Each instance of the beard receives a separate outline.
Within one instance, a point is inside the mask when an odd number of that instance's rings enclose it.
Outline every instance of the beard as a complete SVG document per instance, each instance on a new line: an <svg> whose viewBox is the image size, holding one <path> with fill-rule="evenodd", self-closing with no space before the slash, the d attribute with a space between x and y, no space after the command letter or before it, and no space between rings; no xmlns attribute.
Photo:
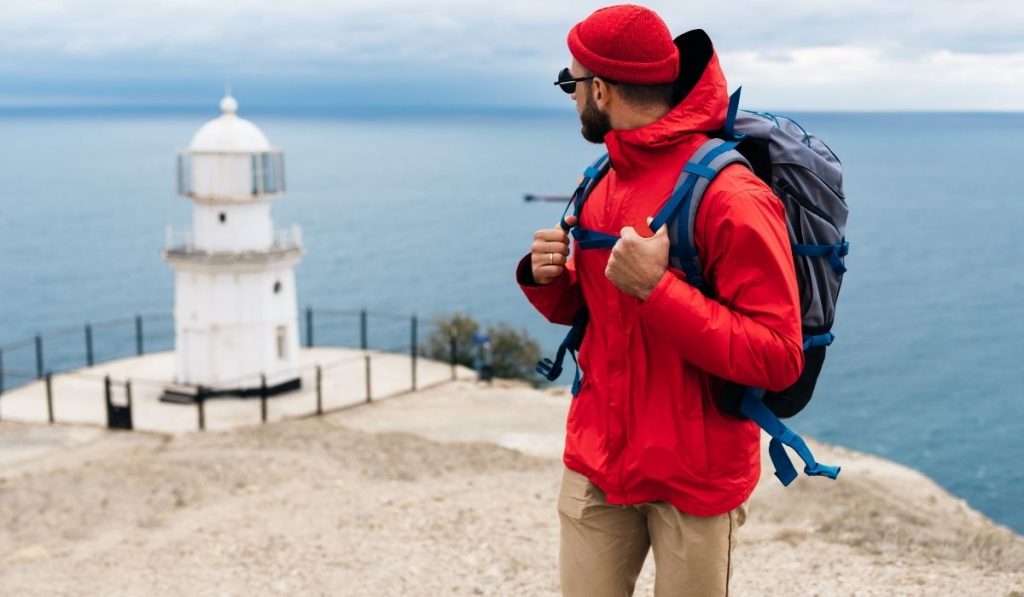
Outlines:
<svg viewBox="0 0 1024 597"><path fill-rule="evenodd" d="M584 139L595 144L599 144L604 142L604 138L612 129L610 117L607 113L601 112L591 96L588 92L582 112L580 113L581 129L581 133Z"/></svg>

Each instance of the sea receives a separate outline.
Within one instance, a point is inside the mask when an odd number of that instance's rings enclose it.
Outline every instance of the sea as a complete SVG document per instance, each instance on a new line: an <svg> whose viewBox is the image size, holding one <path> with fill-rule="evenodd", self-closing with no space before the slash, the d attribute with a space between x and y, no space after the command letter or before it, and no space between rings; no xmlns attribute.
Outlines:
<svg viewBox="0 0 1024 597"><path fill-rule="evenodd" d="M803 127L826 141L843 162L850 215L847 234L851 248L834 331L836 335L812 404L792 423L797 430L821 440L888 458L920 470L996 521L1024 534L1024 284L1024 159L1024 114L947 113L793 114ZM508 322L553 351L565 330L546 323L526 302L514 282L514 264L528 250L533 230L557 224L562 204L524 202L524 193L568 195L582 170L602 149L582 141L573 111L508 110L323 113L246 112L243 98L240 116L251 118L286 155L288 193L272 203L276 226L301 225L307 253L297 268L298 304L322 309L363 309L420 316L425 321L439 314L464 312L483 322ZM188 228L192 203L176 196L176 156L203 122L219 114L214 104L208 112L38 110L0 113L0 347L52 330L80 330L83 323L172 312L173 271L161 259L166 227ZM47 336L47 352L60 341Z"/></svg>

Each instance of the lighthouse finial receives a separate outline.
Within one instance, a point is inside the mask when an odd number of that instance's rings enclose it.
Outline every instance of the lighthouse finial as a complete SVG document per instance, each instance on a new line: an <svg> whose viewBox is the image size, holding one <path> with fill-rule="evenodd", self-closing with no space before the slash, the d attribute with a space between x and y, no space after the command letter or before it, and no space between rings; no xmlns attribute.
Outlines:
<svg viewBox="0 0 1024 597"><path fill-rule="evenodd" d="M220 108L224 114L236 114L238 106L237 100L234 99L231 94L231 85L230 80L226 80L225 85L225 95L220 103Z"/></svg>

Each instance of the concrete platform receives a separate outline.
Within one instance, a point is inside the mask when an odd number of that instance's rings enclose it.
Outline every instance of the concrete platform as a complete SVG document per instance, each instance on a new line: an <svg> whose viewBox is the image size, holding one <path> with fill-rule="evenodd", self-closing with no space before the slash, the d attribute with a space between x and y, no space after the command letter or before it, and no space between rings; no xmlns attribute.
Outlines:
<svg viewBox="0 0 1024 597"><path fill-rule="evenodd" d="M198 431L198 409L197 405L168 403L160 400L167 385L172 382L174 367L174 352L163 352L113 361L52 376L53 414L56 423L107 426L104 376L110 375L112 382L112 401L119 406L126 403L126 381L131 381L133 426L137 430L177 434ZM316 409L316 365L322 368L322 405L325 412L366 402L366 356L370 356L370 383L372 399L377 400L408 392L411 388L411 359L408 355L340 348L303 348L300 355L301 389L281 394L268 399L267 422L313 414ZM261 402L258 398L219 397L206 400L204 407L205 429L222 430L261 423ZM0 395L0 419L21 422L48 423L48 412L45 381L40 380ZM420 358L417 367L417 387L423 389L452 379L450 364ZM465 367L457 367L457 376L461 379L475 379L475 372Z"/></svg>

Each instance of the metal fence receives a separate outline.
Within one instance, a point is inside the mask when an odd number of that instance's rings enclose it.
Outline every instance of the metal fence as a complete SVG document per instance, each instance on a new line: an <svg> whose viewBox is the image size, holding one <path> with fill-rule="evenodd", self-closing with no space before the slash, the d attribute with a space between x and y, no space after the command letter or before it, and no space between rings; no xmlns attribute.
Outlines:
<svg viewBox="0 0 1024 597"><path fill-rule="evenodd" d="M173 349L173 316L169 314L140 315L132 317L110 320L55 330L1 346L0 351L0 393L44 378L47 373L54 374L82 368L117 359Z"/></svg>
<svg viewBox="0 0 1024 597"><path fill-rule="evenodd" d="M316 309L307 306L299 316L300 340L305 348L325 347L358 349L358 353L298 367L290 373L299 380L302 390L272 401L266 377L258 375L257 389L252 389L253 376L220 382L215 386L194 388L194 429L206 429L210 420L211 398L227 394L247 394L256 399L243 402L258 410L258 421L322 413L372 401L376 397L395 395L456 379L458 346L454 337L449 339L450 349L443 375L435 361L424 369L420 357L420 334L437 329L433 322L421 323L417 316L364 310ZM139 427L136 415L141 414L133 397L162 394L170 382L133 375L122 379L86 369L118 359L174 350L173 315L157 314L92 323L52 331L0 346L0 419L5 392L39 381L39 395L31 399L39 408L39 420L69 422L98 422L112 428L131 429ZM387 359L408 359L408 375L395 376L393 365L386 365L392 373L386 376L374 373ZM77 419L61 415L61 407L76 399ZM239 401L234 401L230 418L238 419ZM88 412L82 416L81 400L89 400Z"/></svg>

